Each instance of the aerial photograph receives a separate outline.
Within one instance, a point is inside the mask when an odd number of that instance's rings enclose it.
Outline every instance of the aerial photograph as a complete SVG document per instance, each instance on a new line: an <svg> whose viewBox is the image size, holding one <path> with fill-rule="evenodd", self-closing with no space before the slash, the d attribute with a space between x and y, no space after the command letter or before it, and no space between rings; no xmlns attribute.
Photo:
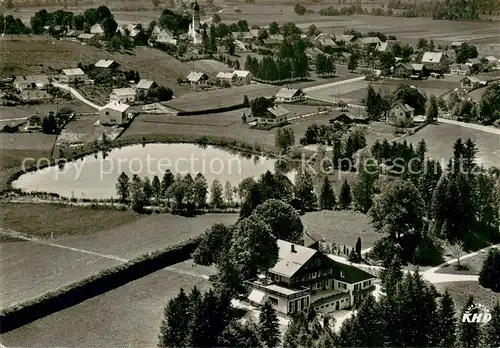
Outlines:
<svg viewBox="0 0 500 348"><path fill-rule="evenodd" d="M500 347L500 0L0 0L0 348L28 347L107 348L226 347L243 348Z"/></svg>

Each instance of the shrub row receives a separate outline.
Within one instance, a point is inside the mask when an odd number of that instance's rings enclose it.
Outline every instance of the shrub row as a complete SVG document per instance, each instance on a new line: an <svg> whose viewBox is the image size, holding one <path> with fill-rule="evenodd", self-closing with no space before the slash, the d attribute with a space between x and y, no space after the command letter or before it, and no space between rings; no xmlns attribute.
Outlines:
<svg viewBox="0 0 500 348"><path fill-rule="evenodd" d="M36 298L4 309L0 313L0 333L5 333L61 310L75 305L93 297L97 296L171 265L189 259L199 243L201 237L197 237L153 253L147 254L99 273Z"/></svg>
<svg viewBox="0 0 500 348"><path fill-rule="evenodd" d="M186 116L201 115L208 114L219 113L236 110L243 108L244 108L244 104L237 104L233 105L217 108L208 109L192 111L182 111L177 113L177 116Z"/></svg>

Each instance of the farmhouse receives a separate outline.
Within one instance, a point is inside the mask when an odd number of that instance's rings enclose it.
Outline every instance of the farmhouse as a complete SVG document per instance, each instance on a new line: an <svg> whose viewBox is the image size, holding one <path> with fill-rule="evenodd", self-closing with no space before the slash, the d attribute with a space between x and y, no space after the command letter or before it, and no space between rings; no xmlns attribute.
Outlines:
<svg viewBox="0 0 500 348"><path fill-rule="evenodd" d="M460 64L456 63L451 65L450 70L451 75L470 75L471 73L471 68L469 65L465 64Z"/></svg>
<svg viewBox="0 0 500 348"><path fill-rule="evenodd" d="M275 34L273 35L269 35L269 37L268 38L263 40L263 41L266 46L275 47L280 45L283 43L284 39L283 35L279 34Z"/></svg>
<svg viewBox="0 0 500 348"><path fill-rule="evenodd" d="M50 94L45 91L41 90L30 90L29 89L21 91L20 96L21 99L28 102L48 100L54 98Z"/></svg>
<svg viewBox="0 0 500 348"><path fill-rule="evenodd" d="M45 89L50 83L47 77L42 75L28 75L24 76L17 76L13 83L14 88L21 91L28 89Z"/></svg>
<svg viewBox="0 0 500 348"><path fill-rule="evenodd" d="M114 69L118 68L119 64L116 62L112 60L99 60L95 65L96 68Z"/></svg>
<svg viewBox="0 0 500 348"><path fill-rule="evenodd" d="M249 71L243 70L235 70L234 73L236 74L238 82L237 81L238 85L245 85L250 84L252 79L252 75Z"/></svg>
<svg viewBox="0 0 500 348"><path fill-rule="evenodd" d="M458 41L454 41L450 44L450 48L455 49L461 46L464 42Z"/></svg>
<svg viewBox="0 0 500 348"><path fill-rule="evenodd" d="M135 88L138 90L146 92L149 90L158 86L156 82L152 80L141 79Z"/></svg>
<svg viewBox="0 0 500 348"><path fill-rule="evenodd" d="M118 89L113 89L113 90L110 95L110 101L114 101L124 103L131 103L135 101L135 97L136 93L134 89L130 88L120 88Z"/></svg>
<svg viewBox="0 0 500 348"><path fill-rule="evenodd" d="M228 85L233 85L237 84L238 80L237 75L233 72L220 72L216 75L216 79L220 82L224 82L230 84Z"/></svg>
<svg viewBox="0 0 500 348"><path fill-rule="evenodd" d="M286 103L290 103L302 101L304 97L304 93L301 89L287 88L281 88L275 96L276 103L277 102Z"/></svg>
<svg viewBox="0 0 500 348"><path fill-rule="evenodd" d="M340 48L330 36L324 33L321 33L314 39L315 45L322 48L323 50L331 52L336 52L340 51Z"/></svg>
<svg viewBox="0 0 500 348"><path fill-rule="evenodd" d="M101 125L119 125L124 123L127 119L127 110L129 109L129 105L116 101L114 101L109 103L99 110L99 121Z"/></svg>
<svg viewBox="0 0 500 348"><path fill-rule="evenodd" d="M201 87L204 87L208 86L209 76L206 74L202 72L192 72L187 76L187 80L191 85L192 89L197 89Z"/></svg>
<svg viewBox="0 0 500 348"><path fill-rule="evenodd" d="M380 42L376 47L376 51L382 53L391 51L393 46L398 43L400 42L396 40L388 40L384 42Z"/></svg>
<svg viewBox="0 0 500 348"><path fill-rule="evenodd" d="M73 69L64 69L62 70L62 74L60 77L60 81L64 83L69 83L82 82L86 80L87 78L86 74L79 68L75 68Z"/></svg>
<svg viewBox="0 0 500 348"><path fill-rule="evenodd" d="M498 59L496 57L492 56L488 56L484 57L486 61L487 61L490 68L492 67L496 67L498 64Z"/></svg>
<svg viewBox="0 0 500 348"><path fill-rule="evenodd" d="M276 311L286 315L301 311L313 306L317 312L328 313L353 306L376 289L373 284L376 277L358 268L342 262L317 250L281 240L277 240L279 250L278 261L274 267L268 270L267 274L260 276L257 280L246 282L250 289L249 300L253 305L262 305L269 300Z"/></svg>
<svg viewBox="0 0 500 348"><path fill-rule="evenodd" d="M173 33L169 30L168 29L164 29L158 26L155 26L152 32L152 35L153 41L160 43L170 44L174 44L174 46L177 42L174 37Z"/></svg>
<svg viewBox="0 0 500 348"><path fill-rule="evenodd" d="M96 36L96 34L84 33L83 33L78 36L77 35L77 40L78 39L83 42L87 42L92 39Z"/></svg>
<svg viewBox="0 0 500 348"><path fill-rule="evenodd" d="M368 124L369 122L369 118L365 115L359 114L357 115L353 113L349 112L341 111L337 111L329 121L330 123L339 122L346 124L350 124L354 123L361 124Z"/></svg>
<svg viewBox="0 0 500 348"><path fill-rule="evenodd" d="M310 47L306 49L306 56L314 63L318 55L323 54L324 54L323 51L316 47Z"/></svg>
<svg viewBox="0 0 500 348"><path fill-rule="evenodd" d="M367 49L365 48L371 47L376 48L381 42L381 40L377 37L361 37L363 38L359 38L356 42L362 49Z"/></svg>
<svg viewBox="0 0 500 348"><path fill-rule="evenodd" d="M481 61L477 58L472 58L468 59L466 64L470 66L472 72L477 72L481 70L482 65Z"/></svg>
<svg viewBox="0 0 500 348"><path fill-rule="evenodd" d="M232 35L233 39L247 42L253 40L253 37L251 33L249 32L233 32Z"/></svg>
<svg viewBox="0 0 500 348"><path fill-rule="evenodd" d="M141 29L139 25L137 24L127 24L129 25L125 25L117 29L117 32L119 32L123 35L127 35L132 38L135 38L141 31Z"/></svg>
<svg viewBox="0 0 500 348"><path fill-rule="evenodd" d="M479 78L471 76L468 76L466 77L460 81L461 85L461 88L466 89L475 89L481 87L481 85L484 83L485 85L485 82L482 82Z"/></svg>
<svg viewBox="0 0 500 348"><path fill-rule="evenodd" d="M104 30L100 24L94 24L90 29L90 33L92 34L99 35L103 35L105 33Z"/></svg>
<svg viewBox="0 0 500 348"><path fill-rule="evenodd" d="M276 106L267 108L265 112L261 115L257 115L257 125L261 126L262 125L278 125L286 123L288 119L290 112L281 106L277 105Z"/></svg>
<svg viewBox="0 0 500 348"><path fill-rule="evenodd" d="M341 34L337 36L336 37L336 41L339 43L347 44L348 45L354 43L355 37L354 35L347 35Z"/></svg>
<svg viewBox="0 0 500 348"><path fill-rule="evenodd" d="M398 101L388 112L387 123L394 126L408 126L413 124L414 108L400 101Z"/></svg>
<svg viewBox="0 0 500 348"><path fill-rule="evenodd" d="M421 62L424 66L427 71L432 72L436 72L441 73L445 72L448 68L449 62L449 58L446 53L438 52L425 52L422 58Z"/></svg>

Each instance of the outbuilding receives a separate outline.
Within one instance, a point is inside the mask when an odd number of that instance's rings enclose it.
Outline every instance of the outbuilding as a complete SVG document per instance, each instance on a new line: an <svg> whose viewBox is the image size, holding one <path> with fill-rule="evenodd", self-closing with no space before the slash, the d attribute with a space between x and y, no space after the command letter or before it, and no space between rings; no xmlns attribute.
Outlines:
<svg viewBox="0 0 500 348"><path fill-rule="evenodd" d="M276 102L286 103L290 103L302 101L304 96L304 92L300 89L288 88L281 88L275 96Z"/></svg>
<svg viewBox="0 0 500 348"><path fill-rule="evenodd" d="M99 119L101 125L120 125L124 123L127 119L127 111L130 106L126 104L122 103L118 101L112 101L99 110Z"/></svg>

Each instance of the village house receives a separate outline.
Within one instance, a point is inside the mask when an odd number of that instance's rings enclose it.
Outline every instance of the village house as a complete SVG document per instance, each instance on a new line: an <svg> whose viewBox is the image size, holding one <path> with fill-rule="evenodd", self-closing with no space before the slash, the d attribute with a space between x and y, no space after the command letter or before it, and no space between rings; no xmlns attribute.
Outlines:
<svg viewBox="0 0 500 348"><path fill-rule="evenodd" d="M138 91L142 92L146 92L150 90L151 89L155 88L158 86L156 82L152 80L142 79L141 79L137 85L135 87Z"/></svg>
<svg viewBox="0 0 500 348"><path fill-rule="evenodd" d="M259 29L252 29L251 28L250 33L254 39L258 39L259 33Z"/></svg>
<svg viewBox="0 0 500 348"><path fill-rule="evenodd" d="M448 70L449 62L449 58L447 54L442 52L425 52L422 58L421 62L424 66L427 71L430 72L438 73L442 74Z"/></svg>
<svg viewBox="0 0 500 348"><path fill-rule="evenodd" d="M363 37L356 40L356 44L358 44L361 49L366 49L369 47L376 48L381 42L381 40L377 37Z"/></svg>
<svg viewBox="0 0 500 348"><path fill-rule="evenodd" d="M450 45L449 47L452 49L455 49L461 46L464 42L458 41L453 41Z"/></svg>
<svg viewBox="0 0 500 348"><path fill-rule="evenodd" d="M498 59L496 57L492 56L488 56L484 57L488 64L489 68L493 68L497 66L498 66Z"/></svg>
<svg viewBox="0 0 500 348"><path fill-rule="evenodd" d="M315 63L317 56L324 53L322 50L316 47L310 47L308 48L307 48L305 53L306 53L307 58L313 63Z"/></svg>
<svg viewBox="0 0 500 348"><path fill-rule="evenodd" d="M130 88L121 88L117 89L113 89L110 95L110 101L112 102L114 101L124 103L133 103L135 100L136 93L134 89Z"/></svg>
<svg viewBox="0 0 500 348"><path fill-rule="evenodd" d="M90 34L94 34L100 36L105 34L104 30L100 24L94 24L90 29Z"/></svg>
<svg viewBox="0 0 500 348"><path fill-rule="evenodd" d="M477 58L471 58L469 59L468 59L466 64L470 66L471 72L478 72L481 70L482 66L482 65L481 61Z"/></svg>
<svg viewBox="0 0 500 348"><path fill-rule="evenodd" d="M47 77L42 75L26 75L24 76L17 76L13 83L14 88L20 91L38 89L42 90L47 88L50 83Z"/></svg>
<svg viewBox="0 0 500 348"><path fill-rule="evenodd" d="M413 124L414 108L400 101L399 101L395 104L394 104L388 112L387 119L387 123L392 126L403 127L409 126Z"/></svg>
<svg viewBox="0 0 500 348"><path fill-rule="evenodd" d="M376 51L380 53L390 52L395 44L399 44L399 41L397 40L387 40L384 42L380 42L376 47Z"/></svg>
<svg viewBox="0 0 500 348"><path fill-rule="evenodd" d="M283 35L279 34L275 34L273 35L269 35L269 37L268 38L263 40L264 44L269 47L277 47L281 45L284 41L284 39Z"/></svg>
<svg viewBox="0 0 500 348"><path fill-rule="evenodd" d="M155 26L152 32L152 40L158 43L169 44L177 45L177 40L175 39L173 34L170 30L161 28L159 26Z"/></svg>
<svg viewBox="0 0 500 348"><path fill-rule="evenodd" d="M461 88L469 90L472 89L480 88L481 86L486 84L486 82L485 81L481 81L479 78L472 76L466 76L465 78L460 81L461 85Z"/></svg>
<svg viewBox="0 0 500 348"><path fill-rule="evenodd" d="M252 73L251 75L250 71L242 70L234 70L235 75L236 74L238 82L237 80L237 84L240 85L247 85L251 83L252 79Z"/></svg>
<svg viewBox="0 0 500 348"><path fill-rule="evenodd" d="M332 37L324 33L320 33L314 40L315 45L318 47L322 48L323 51L330 53L336 52L340 52L340 48L335 42Z"/></svg>
<svg viewBox="0 0 500 348"><path fill-rule="evenodd" d="M84 33L83 33L77 36L78 41L79 40L86 43L95 37L96 37L96 34Z"/></svg>
<svg viewBox="0 0 500 348"><path fill-rule="evenodd" d="M76 68L72 69L63 69L59 79L61 82L70 84L72 83L83 82L87 79L87 75L79 68Z"/></svg>
<svg viewBox="0 0 500 348"><path fill-rule="evenodd" d="M248 42L252 41L254 39L251 33L249 32L233 32L232 35L233 39L241 41Z"/></svg>
<svg viewBox="0 0 500 348"><path fill-rule="evenodd" d="M450 74L453 75L470 75L471 73L471 68L469 65L465 64L461 64L455 63L456 64L452 64L450 68Z"/></svg>
<svg viewBox="0 0 500 348"><path fill-rule="evenodd" d="M424 74L424 68L423 64L411 63L401 63L403 62L396 64L394 71L394 75L395 77L408 79L409 78L417 80L422 78Z"/></svg>
<svg viewBox="0 0 500 348"><path fill-rule="evenodd" d="M118 28L117 31L118 33L119 31L121 35L127 35L127 33L129 37L134 38L141 32L141 29L139 25L137 24L129 24Z"/></svg>
<svg viewBox="0 0 500 348"><path fill-rule="evenodd" d="M127 118L127 110L129 109L129 105L122 103L118 101L112 101L99 110L99 123L102 125L120 125L126 122Z"/></svg>
<svg viewBox="0 0 500 348"><path fill-rule="evenodd" d="M286 87L280 89L275 96L275 98L276 102L285 103L289 103L298 102L302 101L304 97L304 93L301 89L287 88Z"/></svg>
<svg viewBox="0 0 500 348"><path fill-rule="evenodd" d="M355 36L353 35L349 35L341 34L337 36L336 37L336 41L337 43L341 43L346 45L350 45L354 43L355 41Z"/></svg>
<svg viewBox="0 0 500 348"><path fill-rule="evenodd" d="M290 112L281 106L276 104L275 106L267 108L263 114L259 115L252 115L256 121L257 125L262 126L270 125L271 126L275 126L283 124L287 122Z"/></svg>
<svg viewBox="0 0 500 348"><path fill-rule="evenodd" d="M21 99L27 102L44 101L49 100L53 98L53 96L46 91L42 90L31 90L28 89L21 91L20 96Z"/></svg>
<svg viewBox="0 0 500 348"><path fill-rule="evenodd" d="M269 301L275 310L282 314L289 315L299 311L307 310L312 305L317 312L325 314L352 307L375 290L375 276L345 262L332 255L327 255L317 250L281 240L277 240L279 250L278 261L275 266L268 270L267 275L262 275L257 279L246 283L250 289L248 300L254 305L260 306Z"/></svg>
<svg viewBox="0 0 500 348"><path fill-rule="evenodd" d="M329 121L331 123L340 122L346 124L354 124L352 123L361 124L368 124L370 119L366 116L368 115L360 114L362 113L357 114L347 111L336 111L333 116Z"/></svg>
<svg viewBox="0 0 500 348"><path fill-rule="evenodd" d="M186 80L190 83L192 89L199 89L208 86L209 76L206 74L202 72L192 72L187 76Z"/></svg>
<svg viewBox="0 0 500 348"><path fill-rule="evenodd" d="M237 75L233 72L219 72L216 76L216 78L219 82L224 83L226 83L232 86L232 85L236 85L238 81Z"/></svg>
<svg viewBox="0 0 500 348"><path fill-rule="evenodd" d="M119 67L119 64L116 62L112 60L106 60L102 59L104 60L100 60L94 65L96 68L111 69L115 69Z"/></svg>

